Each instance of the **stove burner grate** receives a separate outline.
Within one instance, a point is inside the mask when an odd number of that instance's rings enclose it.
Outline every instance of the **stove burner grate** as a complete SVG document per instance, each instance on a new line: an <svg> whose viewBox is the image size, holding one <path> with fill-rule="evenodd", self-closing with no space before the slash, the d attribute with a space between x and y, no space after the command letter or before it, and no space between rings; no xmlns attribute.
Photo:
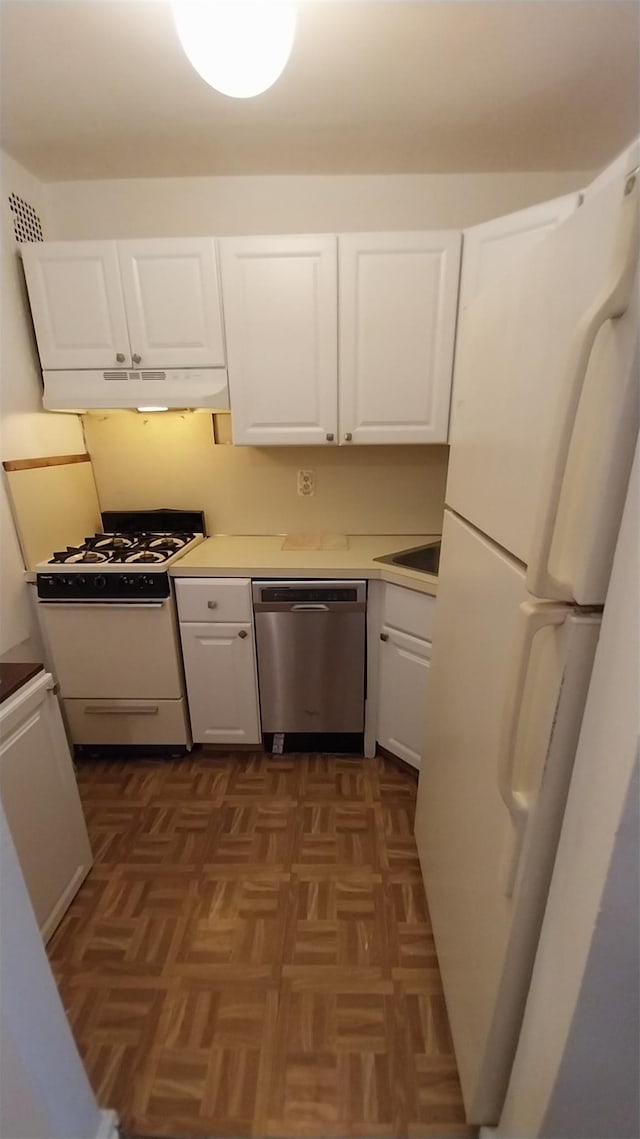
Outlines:
<svg viewBox="0 0 640 1139"><path fill-rule="evenodd" d="M48 564L81 563L85 564L120 563L125 564L138 563L157 564L166 562L194 539L195 534L183 532L170 534L146 532L136 534L100 533L87 537L82 545L77 547L69 546L66 551L59 551L54 553Z"/></svg>

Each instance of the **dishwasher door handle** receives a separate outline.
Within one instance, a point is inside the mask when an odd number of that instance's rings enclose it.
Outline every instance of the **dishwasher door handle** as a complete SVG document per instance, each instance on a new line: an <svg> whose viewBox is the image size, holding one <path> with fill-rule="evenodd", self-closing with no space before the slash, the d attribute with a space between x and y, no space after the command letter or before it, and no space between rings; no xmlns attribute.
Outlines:
<svg viewBox="0 0 640 1139"><path fill-rule="evenodd" d="M306 611L310 611L329 612L329 605L321 603L298 603L291 606L291 612Z"/></svg>

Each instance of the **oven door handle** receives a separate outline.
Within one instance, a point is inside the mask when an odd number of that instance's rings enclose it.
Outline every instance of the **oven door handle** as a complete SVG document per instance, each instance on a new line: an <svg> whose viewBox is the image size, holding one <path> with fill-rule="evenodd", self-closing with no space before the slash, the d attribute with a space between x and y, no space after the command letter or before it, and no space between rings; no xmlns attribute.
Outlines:
<svg viewBox="0 0 640 1139"><path fill-rule="evenodd" d="M85 714L90 715L156 715L160 712L159 705L141 705L134 704L127 706L105 705L86 705L83 710Z"/></svg>
<svg viewBox="0 0 640 1139"><path fill-rule="evenodd" d="M168 598L161 601L137 602L128 603L124 602L57 602L53 600L40 598L37 602L41 605L52 605L58 610L75 610L82 609L95 610L99 609L122 610L138 610L161 609L169 602Z"/></svg>

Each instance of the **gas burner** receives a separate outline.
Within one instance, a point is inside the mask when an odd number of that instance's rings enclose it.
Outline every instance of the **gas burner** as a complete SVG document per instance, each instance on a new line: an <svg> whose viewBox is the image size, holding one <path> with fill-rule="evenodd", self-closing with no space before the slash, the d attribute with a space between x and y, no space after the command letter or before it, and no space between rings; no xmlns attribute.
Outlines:
<svg viewBox="0 0 640 1139"><path fill-rule="evenodd" d="M69 547L66 552L56 552L51 560L49 564L63 563L65 564L82 562L83 563L100 563L108 561L108 554L99 552L91 549Z"/></svg>
<svg viewBox="0 0 640 1139"><path fill-rule="evenodd" d="M91 548L107 551L108 552L129 549L135 544L135 538L121 535L114 535L107 534L103 535L97 535L86 539L86 544Z"/></svg>
<svg viewBox="0 0 640 1139"><path fill-rule="evenodd" d="M166 552L147 549L142 549L125 556L121 559L127 563L161 563L166 561L168 556Z"/></svg>
<svg viewBox="0 0 640 1139"><path fill-rule="evenodd" d="M148 539L148 545L150 549L160 549L168 551L176 551L180 549L195 537L193 534L181 534L179 535L161 535Z"/></svg>

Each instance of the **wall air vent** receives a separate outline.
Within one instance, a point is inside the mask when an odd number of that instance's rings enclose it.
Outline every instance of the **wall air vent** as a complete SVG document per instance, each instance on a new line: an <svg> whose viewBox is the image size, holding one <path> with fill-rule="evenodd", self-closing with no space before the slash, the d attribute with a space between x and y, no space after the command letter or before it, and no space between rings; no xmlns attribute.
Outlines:
<svg viewBox="0 0 640 1139"><path fill-rule="evenodd" d="M14 193L10 193L8 198L12 216L15 236L18 243L37 241L40 242L44 240L42 224L38 214L32 206L18 195Z"/></svg>
<svg viewBox="0 0 640 1139"><path fill-rule="evenodd" d="M141 378L145 381L153 381L158 382L167 380L167 375L166 371L160 370L146 370L141 372Z"/></svg>
<svg viewBox="0 0 640 1139"><path fill-rule="evenodd" d="M128 376L127 372L123 371L104 371L103 376L104 380L109 381L118 381L127 380Z"/></svg>

